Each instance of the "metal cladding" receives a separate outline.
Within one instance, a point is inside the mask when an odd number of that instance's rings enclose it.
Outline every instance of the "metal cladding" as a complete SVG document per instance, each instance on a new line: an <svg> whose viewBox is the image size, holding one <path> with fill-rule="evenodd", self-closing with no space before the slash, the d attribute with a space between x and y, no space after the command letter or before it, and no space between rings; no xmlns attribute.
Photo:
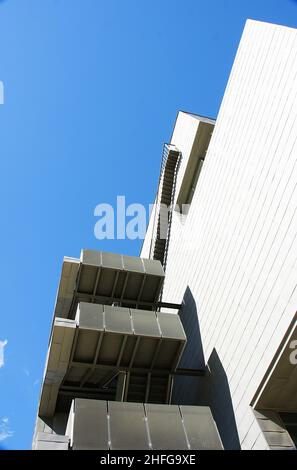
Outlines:
<svg viewBox="0 0 297 470"><path fill-rule="evenodd" d="M162 402L166 401L171 373L175 371L186 342L186 338L182 324L178 315L119 307L115 307L82 302L78 305L75 320L60 319L56 318L54 323L42 393L40 403L40 414L44 416L50 416L54 413L58 394L72 390L73 394L88 392L98 398L110 393L115 395L115 389L109 389L104 385L110 377L116 377L119 371L129 371L131 376L126 394L130 397L139 398L144 400L145 396L137 387L136 382L144 386L149 398L152 394L154 381L165 382L162 391L157 398Z"/></svg>
<svg viewBox="0 0 297 470"><path fill-rule="evenodd" d="M211 445L220 447L218 434L209 410L207 425L201 408L187 408L183 417L182 407L170 406L174 377L186 343L186 337L179 314L160 312L158 302L164 279L164 272L160 261L93 251L84 249L79 260L71 258L64 259L56 304L33 444L34 449L68 449L69 444L74 449L148 449L152 448L179 449L204 448L206 441ZM213 440L207 440L207 433L211 434ZM199 423L204 423L202 430Z"/></svg>
<svg viewBox="0 0 297 470"><path fill-rule="evenodd" d="M68 318L74 318L78 301L81 301L104 304L117 304L122 306L146 309L155 309L164 280L164 271L159 261L92 250L82 250L80 260L72 258L64 258L60 282L55 309L55 317Z"/></svg>
<svg viewBox="0 0 297 470"><path fill-rule="evenodd" d="M72 405L67 428L67 432L70 437L70 445L75 450L127 450L131 449L182 450L222 450L222 445L210 409L206 407L150 404L94 400L74 399ZM84 431L88 428L88 434Z"/></svg>

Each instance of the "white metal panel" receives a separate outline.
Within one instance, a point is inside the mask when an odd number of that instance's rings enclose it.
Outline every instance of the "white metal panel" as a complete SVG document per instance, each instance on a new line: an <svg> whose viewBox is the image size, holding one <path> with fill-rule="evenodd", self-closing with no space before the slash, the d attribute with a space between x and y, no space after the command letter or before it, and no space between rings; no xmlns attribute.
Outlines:
<svg viewBox="0 0 297 470"><path fill-rule="evenodd" d="M227 393L238 431L238 438L244 448L261 447L259 426L253 421L247 429L246 413L258 387L291 321L297 306L296 290L297 280L297 147L296 143L297 127L297 30L249 20L246 25L226 90L214 131L189 212L184 220L175 212L172 223L163 300L179 303L186 300L183 313L198 317L200 332L197 336L196 348L199 340L203 343L205 360L216 360L218 383L224 384L212 394L212 405L218 409L225 403ZM183 153L177 184L177 193L192 146L195 124L188 115L180 112L171 142ZM189 365L195 354L195 341L184 359ZM200 396L207 396L206 390L214 381L201 379L198 385L207 387ZM225 436L227 445L234 445L234 436Z"/></svg>

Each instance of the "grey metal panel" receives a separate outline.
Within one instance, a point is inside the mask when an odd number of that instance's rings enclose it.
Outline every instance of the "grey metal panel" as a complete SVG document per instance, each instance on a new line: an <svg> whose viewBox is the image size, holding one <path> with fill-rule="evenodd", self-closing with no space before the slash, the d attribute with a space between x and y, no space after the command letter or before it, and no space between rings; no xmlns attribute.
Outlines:
<svg viewBox="0 0 297 470"><path fill-rule="evenodd" d="M128 336L127 339L126 344L124 349L122 358L121 362L121 366L128 367L130 363L131 358L133 354L134 349L137 341L137 337L133 335L134 336Z"/></svg>
<svg viewBox="0 0 297 470"><path fill-rule="evenodd" d="M48 417L54 415L55 408L59 387L63 379L68 368L74 336L76 329L76 325L74 321L56 318L54 322L48 354L44 379L39 406L39 415Z"/></svg>
<svg viewBox="0 0 297 470"><path fill-rule="evenodd" d="M181 415L182 415L187 436L190 446L192 450L222 450L222 445L215 422L214 421L210 408L206 407L192 406L180 406Z"/></svg>
<svg viewBox="0 0 297 470"><path fill-rule="evenodd" d="M102 270L100 276L100 281L97 286L96 291L96 295L101 296L103 296L113 298L112 294L116 280L119 271L109 268L102 268Z"/></svg>
<svg viewBox="0 0 297 470"><path fill-rule="evenodd" d="M120 371L117 377L116 390L115 397L115 401L119 401L121 402L124 400L125 396L125 387L127 379L127 374L128 373Z"/></svg>
<svg viewBox="0 0 297 470"><path fill-rule="evenodd" d="M75 305L73 302L74 293L78 299L86 301L110 303L114 301L121 302L122 305L127 306L140 305L144 303L148 303L148 308L157 301L164 278L164 272L159 261L153 260L145 260L138 257L134 257L117 254L101 252L94 250L82 250L80 260L75 260L71 265L75 265L76 271L72 269L71 279L69 281L68 270L64 268L61 278L59 291L57 299L57 305L56 312L61 311L64 317L73 318Z"/></svg>
<svg viewBox="0 0 297 470"><path fill-rule="evenodd" d="M96 330L87 329L83 329L79 328L78 338L74 354L74 361L81 362L92 363L94 358L97 346L99 339L100 332Z"/></svg>
<svg viewBox="0 0 297 470"><path fill-rule="evenodd" d="M74 360L81 362L91 363L94 358L99 339L100 332L104 331L104 319L103 306L89 303L81 302L78 307L79 327L78 337L74 354Z"/></svg>
<svg viewBox="0 0 297 470"><path fill-rule="evenodd" d="M131 313L134 330L136 335L141 335L157 337L161 337L160 331L155 312L151 311L131 309Z"/></svg>
<svg viewBox="0 0 297 470"><path fill-rule="evenodd" d="M50 346L45 378L40 403L40 408L39 412L43 415L52 416L55 410L56 402L60 387L65 386L63 392L67 392L66 387L86 392L89 387L99 383L102 378L99 372L93 369L101 367L108 373L108 368L120 369L124 367L130 369L138 367L143 369L155 371L159 369L166 373L173 372L176 366L185 342L184 338L179 329L179 317L174 315L158 313L163 329L168 337L161 338L160 328L155 312L146 310L133 309L82 302L78 306L76 320L55 318L52 339ZM175 327L168 333L169 326L166 324L170 321L175 322ZM151 400L158 403L155 394L151 393ZM59 411L66 411L66 407L60 406ZM177 333L177 339L171 338ZM106 393L102 398L106 399ZM99 390L97 394L101 397Z"/></svg>
<svg viewBox="0 0 297 470"><path fill-rule="evenodd" d="M105 325L106 331L118 332L123 333L129 334L133 334L133 331L131 321L130 312L128 308L108 306L104 306L105 318Z"/></svg>
<svg viewBox="0 0 297 470"><path fill-rule="evenodd" d="M125 289L125 297L128 299L136 301L138 298L142 288L143 278L144 280L144 274L137 273L135 272L129 272Z"/></svg>
<svg viewBox="0 0 297 470"><path fill-rule="evenodd" d="M101 345L99 357L97 363L100 364L111 365L116 366L117 362L122 345L123 341L123 335L116 333L105 333L103 337L102 343Z"/></svg>
<svg viewBox="0 0 297 470"><path fill-rule="evenodd" d="M81 273L79 277L78 291L87 294L93 295L94 287L96 280L98 271L98 267L91 265L82 265L81 268Z"/></svg>
<svg viewBox="0 0 297 470"><path fill-rule="evenodd" d="M125 270L127 271L140 273L144 273L145 271L143 263L141 258L133 256L131 256L123 255L123 265Z"/></svg>
<svg viewBox="0 0 297 470"><path fill-rule="evenodd" d="M142 291L141 299L145 302L156 302L158 299L163 282L163 281L162 277L154 276L147 276L146 281Z"/></svg>
<svg viewBox="0 0 297 470"><path fill-rule="evenodd" d="M150 368L159 342L159 339L155 339L150 337L141 337L141 338L138 345L137 352L135 356L133 365L136 367L149 368Z"/></svg>
<svg viewBox="0 0 297 470"><path fill-rule="evenodd" d="M143 403L138 403L114 402L108 402L108 404L110 419L110 438L111 442L110 447L112 450L139 449L149 449L149 443L146 426Z"/></svg>
<svg viewBox="0 0 297 470"><path fill-rule="evenodd" d="M84 249L81 253L81 259L82 263L89 265L100 266L102 265L102 253L101 251L93 250L88 250Z"/></svg>
<svg viewBox="0 0 297 470"><path fill-rule="evenodd" d="M166 338L170 338L179 339L186 342L186 337L179 315L161 312L158 312L157 315L158 321L161 329L162 337Z"/></svg>
<svg viewBox="0 0 297 470"><path fill-rule="evenodd" d="M78 259L65 257L63 260L62 269L59 285L54 314L54 317L62 317L64 318L68 316L70 306L72 302L73 291L74 291L78 271L79 271L80 262Z"/></svg>
<svg viewBox="0 0 297 470"><path fill-rule="evenodd" d="M144 268L145 266L145 272L148 274L160 277L165 277L164 271L162 265L160 261L158 260L147 259L143 258Z"/></svg>
<svg viewBox="0 0 297 470"><path fill-rule="evenodd" d="M161 263L157 260L145 259L124 255L93 250L83 249L81 255L81 260L83 264L91 266L103 267L112 269L123 270L134 272L144 273L145 272L150 275L159 276L164 277L165 275Z"/></svg>
<svg viewBox="0 0 297 470"><path fill-rule="evenodd" d="M159 261L154 260L150 260L93 250L82 250L80 259L70 258L65 258L64 260L55 308L55 317L73 318L74 314L75 302L73 302L74 294L81 300L100 302L100 297L106 298L107 302L113 300L120 301L125 305L141 305L144 301L151 305L157 300L164 278L164 271ZM94 300L93 295L99 296Z"/></svg>
<svg viewBox="0 0 297 470"><path fill-rule="evenodd" d="M67 431L70 436L73 449L88 449L92 450L106 449L119 450L142 449L185 450L222 449L221 442L209 408L205 407L167 405L124 402L81 399L75 399L69 417ZM58 441L68 440L66 436L59 436ZM55 441L54 436L47 439Z"/></svg>
<svg viewBox="0 0 297 470"><path fill-rule="evenodd" d="M155 363L155 368L158 369L174 370L176 368L179 358L180 350L182 342L169 339L163 339L159 348Z"/></svg>
<svg viewBox="0 0 297 470"><path fill-rule="evenodd" d="M126 392L127 393L126 397L126 401L128 402L132 402L143 403L145 400L148 381L148 374L143 374L139 373L139 374L130 373L129 375L127 387Z"/></svg>
<svg viewBox="0 0 297 470"><path fill-rule="evenodd" d="M78 306L77 312L79 323L80 328L102 330L104 329L104 324L103 305L88 303L84 302L80 302Z"/></svg>
<svg viewBox="0 0 297 470"><path fill-rule="evenodd" d="M73 435L72 437L74 450L101 450L108 449L108 433L107 410L107 403L104 401L84 399L75 399L73 429Z"/></svg>
<svg viewBox="0 0 297 470"><path fill-rule="evenodd" d="M125 292L125 287L127 279L128 272L122 271L115 271L116 275L115 274L113 288L115 284L114 297L115 299L119 299L126 297ZM105 281L105 272L104 274L104 283ZM123 292L124 290L124 294L123 296Z"/></svg>
<svg viewBox="0 0 297 470"><path fill-rule="evenodd" d="M72 303L72 294L74 290L74 286L73 285L73 290L70 298L63 298L62 295L57 298L54 314L54 317L59 317L63 318L67 317Z"/></svg>
<svg viewBox="0 0 297 470"><path fill-rule="evenodd" d="M123 255L112 253L105 252L101 252L102 258L102 267L108 268L112 269L123 270Z"/></svg>
<svg viewBox="0 0 297 470"><path fill-rule="evenodd" d="M188 450L187 441L178 406L174 405L144 404L147 416L152 448L158 450Z"/></svg>

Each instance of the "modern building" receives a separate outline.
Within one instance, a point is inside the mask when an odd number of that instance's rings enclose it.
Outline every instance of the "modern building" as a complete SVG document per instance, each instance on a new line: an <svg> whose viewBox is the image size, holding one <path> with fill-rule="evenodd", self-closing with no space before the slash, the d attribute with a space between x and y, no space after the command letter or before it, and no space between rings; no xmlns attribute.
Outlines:
<svg viewBox="0 0 297 470"><path fill-rule="evenodd" d="M246 24L218 116L215 120L184 112L178 114L170 143L164 146L156 203L139 258L83 250L80 259L65 258L63 263L33 444L33 448L114 449L294 449L297 443L297 110L297 30L249 20ZM162 210L165 205L174 208L168 214Z"/></svg>
<svg viewBox="0 0 297 470"><path fill-rule="evenodd" d="M159 261L83 249L80 259L64 258L55 309L33 445L34 449L87 449L92 450L155 449L184 449L223 448L209 407L171 405L173 381L176 376L187 374L203 374L204 370L192 371L178 367L186 342L186 336L178 313L162 313L162 307L179 310L181 305L163 304L159 299L164 280L164 271Z"/></svg>

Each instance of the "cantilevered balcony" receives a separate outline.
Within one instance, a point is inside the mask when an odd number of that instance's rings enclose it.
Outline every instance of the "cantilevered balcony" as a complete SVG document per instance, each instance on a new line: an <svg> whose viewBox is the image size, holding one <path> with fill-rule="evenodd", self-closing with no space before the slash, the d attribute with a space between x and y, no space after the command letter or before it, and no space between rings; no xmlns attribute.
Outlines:
<svg viewBox="0 0 297 470"><path fill-rule="evenodd" d="M186 337L178 314L173 314L80 302L77 307L75 320L56 318L54 322L40 404L39 415L50 416L56 411L57 399L59 411L66 411L65 397L86 397L115 399L119 388L119 374L127 374L123 386L122 399L134 401L153 401L165 404L171 398L172 376L176 369L186 342ZM65 398L58 400L58 396Z"/></svg>
<svg viewBox="0 0 297 470"><path fill-rule="evenodd" d="M91 449L95 450L108 449L114 450L133 449L175 449L186 450L223 449L210 409L206 407L185 406L118 402L110 402L94 400L75 399L72 404L66 432L70 439L70 447L75 450ZM84 432L87 426L89 435Z"/></svg>
<svg viewBox="0 0 297 470"><path fill-rule="evenodd" d="M42 420L39 420L39 429L35 435L34 448L39 449L109 450L150 450L154 449L171 450L222 450L222 444L211 411L208 407L137 403L83 399L75 399L72 402L64 435L51 433L42 426Z"/></svg>
<svg viewBox="0 0 297 470"><path fill-rule="evenodd" d="M170 406L174 375L194 372L177 368L186 344L186 336L179 315L175 313L166 313L161 311L160 293L164 282L164 272L160 261L93 251L83 250L80 259L64 258L40 400L33 447L45 449L68 449L70 442L70 449L109 449L141 448L146 449L169 448L190 449L204 448L209 428L214 440L209 440L207 445L219 449L221 445L210 411L204 408ZM175 310L181 306L171 305Z"/></svg>
<svg viewBox="0 0 297 470"><path fill-rule="evenodd" d="M64 257L54 315L56 317L74 319L77 305L79 301L98 303L108 305L116 304L121 306L151 310L156 308L164 279L164 271L159 261L92 250L82 250L80 259Z"/></svg>

